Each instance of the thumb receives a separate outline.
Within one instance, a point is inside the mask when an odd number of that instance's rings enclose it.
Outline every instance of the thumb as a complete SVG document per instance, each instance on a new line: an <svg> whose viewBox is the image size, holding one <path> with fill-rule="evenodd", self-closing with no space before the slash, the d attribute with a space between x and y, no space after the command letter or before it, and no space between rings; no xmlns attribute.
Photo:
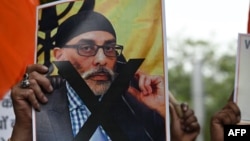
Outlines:
<svg viewBox="0 0 250 141"><path fill-rule="evenodd" d="M172 121L178 120L179 118L174 106L172 103L169 103L170 111L170 116Z"/></svg>
<svg viewBox="0 0 250 141"><path fill-rule="evenodd" d="M128 91L129 95L130 94L138 100L140 100L140 93L136 88L129 86Z"/></svg>

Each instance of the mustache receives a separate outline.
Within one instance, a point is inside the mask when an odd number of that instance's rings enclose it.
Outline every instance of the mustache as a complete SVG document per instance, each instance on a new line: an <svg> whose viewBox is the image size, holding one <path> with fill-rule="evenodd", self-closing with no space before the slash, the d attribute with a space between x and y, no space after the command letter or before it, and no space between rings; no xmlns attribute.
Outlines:
<svg viewBox="0 0 250 141"><path fill-rule="evenodd" d="M97 67L99 68L95 68L85 72L81 75L83 79L87 79L91 78L91 77L99 74L102 73L106 75L107 75L110 80L114 80L115 76L115 72L113 70L103 67Z"/></svg>

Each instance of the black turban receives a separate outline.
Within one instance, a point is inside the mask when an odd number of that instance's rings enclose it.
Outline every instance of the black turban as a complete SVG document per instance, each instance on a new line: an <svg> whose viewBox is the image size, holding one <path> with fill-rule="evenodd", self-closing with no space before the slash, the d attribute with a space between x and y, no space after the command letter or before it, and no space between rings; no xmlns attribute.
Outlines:
<svg viewBox="0 0 250 141"><path fill-rule="evenodd" d="M111 33L116 39L116 34L114 29L112 25L108 19L101 14L93 11L82 11L70 17L61 24L58 28L57 33L55 37L55 46L58 47L63 47L68 41L77 36L83 33L89 32L92 31L105 31Z"/></svg>

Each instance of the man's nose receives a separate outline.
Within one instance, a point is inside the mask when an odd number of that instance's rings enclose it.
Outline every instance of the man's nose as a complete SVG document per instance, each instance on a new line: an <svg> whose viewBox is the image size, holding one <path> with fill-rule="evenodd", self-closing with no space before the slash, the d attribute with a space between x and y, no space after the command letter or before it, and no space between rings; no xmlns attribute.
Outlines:
<svg viewBox="0 0 250 141"><path fill-rule="evenodd" d="M99 48L95 56L93 57L95 57L94 61L95 65L106 65L107 57L104 53L103 49L101 48Z"/></svg>

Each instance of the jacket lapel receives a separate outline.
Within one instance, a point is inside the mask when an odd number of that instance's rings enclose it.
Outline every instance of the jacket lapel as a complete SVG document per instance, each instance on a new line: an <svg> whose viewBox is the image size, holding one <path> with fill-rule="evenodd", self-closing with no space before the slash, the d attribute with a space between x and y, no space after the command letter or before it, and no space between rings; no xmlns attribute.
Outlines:
<svg viewBox="0 0 250 141"><path fill-rule="evenodd" d="M51 98L52 105L51 107L48 111L49 120L50 120L52 128L54 132L55 137L57 141L69 141L73 140L73 136L71 123L69 111L68 106L68 101L67 96L66 89L64 86L61 90L60 88L59 91L52 94L53 96L53 98Z"/></svg>

